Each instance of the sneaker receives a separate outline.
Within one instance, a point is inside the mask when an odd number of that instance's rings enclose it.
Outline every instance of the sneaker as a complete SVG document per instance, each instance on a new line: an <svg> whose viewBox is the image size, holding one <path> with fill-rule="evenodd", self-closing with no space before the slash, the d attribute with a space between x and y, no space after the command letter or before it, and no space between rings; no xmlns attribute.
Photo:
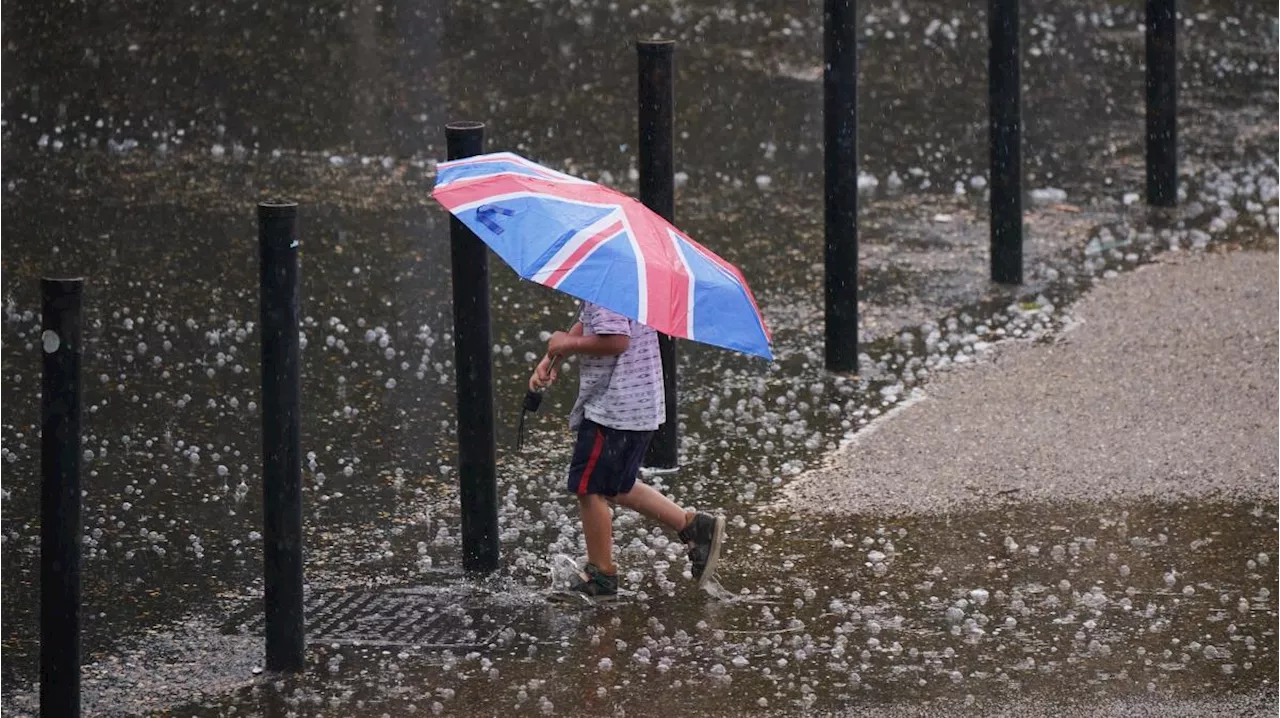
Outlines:
<svg viewBox="0 0 1280 718"><path fill-rule="evenodd" d="M692 565L692 574L697 583L698 588L702 588L710 577L714 576L725 531L725 521L723 517L702 512L698 512L685 528L678 532L679 539L688 546L688 555Z"/></svg>
<svg viewBox="0 0 1280 718"><path fill-rule="evenodd" d="M616 573L612 575L606 574L593 564L588 563L580 573L577 580L570 585L568 591L580 593L591 598L606 598L617 597L619 582Z"/></svg>

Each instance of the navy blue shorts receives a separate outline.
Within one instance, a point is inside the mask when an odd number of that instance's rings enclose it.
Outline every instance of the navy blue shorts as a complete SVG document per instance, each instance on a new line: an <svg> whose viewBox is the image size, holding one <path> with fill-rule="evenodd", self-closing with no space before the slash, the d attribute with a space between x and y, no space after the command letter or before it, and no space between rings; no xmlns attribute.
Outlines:
<svg viewBox="0 0 1280 718"><path fill-rule="evenodd" d="M567 489L571 493L580 495L595 494L606 496L615 496L620 493L628 493L633 487L645 453L654 431L632 431L609 428L584 418L579 427L568 475Z"/></svg>

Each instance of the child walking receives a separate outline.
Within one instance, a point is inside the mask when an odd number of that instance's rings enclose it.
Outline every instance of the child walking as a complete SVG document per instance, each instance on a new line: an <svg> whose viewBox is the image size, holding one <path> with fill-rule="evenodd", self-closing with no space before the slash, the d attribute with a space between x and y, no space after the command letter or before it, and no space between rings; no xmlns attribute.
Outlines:
<svg viewBox="0 0 1280 718"><path fill-rule="evenodd" d="M578 322L567 332L557 331L548 340L547 352L530 378L529 388L538 392L558 379L557 358L580 355L580 390L570 417L570 426L577 434L568 474L567 490L577 497L589 560L571 589L595 598L616 596L619 582L612 556L612 528L610 503L627 507L670 528L687 547L693 575L700 589L714 574L724 535L724 518L706 513L685 510L655 489L639 480L637 475L650 440L666 416L663 372L656 330L593 303L583 303Z"/></svg>

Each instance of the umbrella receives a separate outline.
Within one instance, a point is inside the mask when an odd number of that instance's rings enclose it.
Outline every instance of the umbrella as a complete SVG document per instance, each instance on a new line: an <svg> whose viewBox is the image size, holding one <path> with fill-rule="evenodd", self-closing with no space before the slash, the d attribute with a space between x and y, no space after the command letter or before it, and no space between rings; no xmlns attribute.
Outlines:
<svg viewBox="0 0 1280 718"><path fill-rule="evenodd" d="M470 229L521 276L599 305L670 335L771 359L770 334L742 273L635 199L604 186L541 166L516 154L503 152L440 163L432 196Z"/></svg>

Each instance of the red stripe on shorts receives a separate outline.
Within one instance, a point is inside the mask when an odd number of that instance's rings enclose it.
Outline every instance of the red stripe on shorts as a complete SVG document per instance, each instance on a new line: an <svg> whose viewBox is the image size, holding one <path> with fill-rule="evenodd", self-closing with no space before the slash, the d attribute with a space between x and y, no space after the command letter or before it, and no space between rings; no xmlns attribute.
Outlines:
<svg viewBox="0 0 1280 718"><path fill-rule="evenodd" d="M591 453L586 466L584 469L577 491L578 495L585 495L587 491L590 476L602 451L603 441L604 437L601 428L597 426L596 434Z"/></svg>

